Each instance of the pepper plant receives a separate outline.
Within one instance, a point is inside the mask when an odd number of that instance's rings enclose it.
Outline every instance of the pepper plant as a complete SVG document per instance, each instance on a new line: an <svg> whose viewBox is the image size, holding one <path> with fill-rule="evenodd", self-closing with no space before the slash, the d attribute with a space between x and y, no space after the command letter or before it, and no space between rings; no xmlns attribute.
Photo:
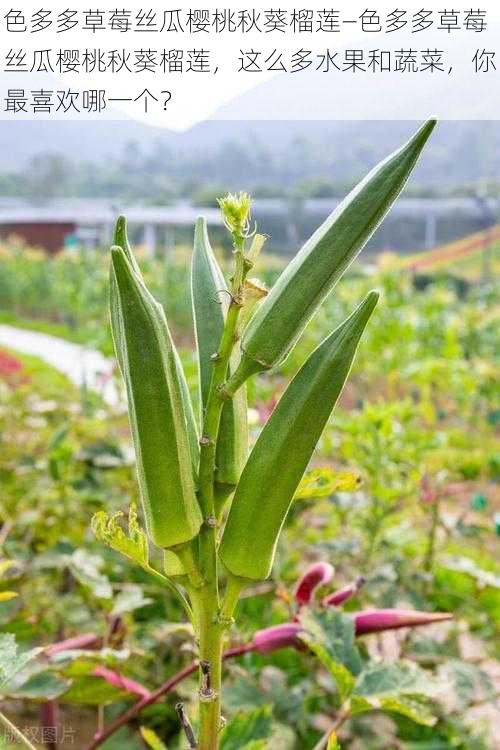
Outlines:
<svg viewBox="0 0 500 750"><path fill-rule="evenodd" d="M148 542L132 512L128 537L114 519L99 513L93 523L98 536L134 559L173 590L182 602L195 631L199 652L199 725L196 737L183 710L179 713L190 745L205 750L217 750L221 728L221 671L224 647L240 595L248 585L270 577L277 543L295 494L350 371L358 343L379 299L373 290L346 319L318 346L293 378L250 452L248 443L246 381L253 376L281 365L300 336L305 326L377 228L403 188L436 124L430 120L402 147L374 169L320 227L288 265L269 292L250 273L266 239L251 230L251 199L245 192L220 199L221 213L234 245L234 269L227 282L211 248L204 219L198 219L195 232L191 289L199 368L200 415L195 415L183 370L163 309L148 291L127 239L125 218L118 219L111 266L111 322L117 358L126 387L147 536L150 542L164 552L164 572L156 571L149 561ZM290 625L286 635L293 638L297 626Z"/></svg>

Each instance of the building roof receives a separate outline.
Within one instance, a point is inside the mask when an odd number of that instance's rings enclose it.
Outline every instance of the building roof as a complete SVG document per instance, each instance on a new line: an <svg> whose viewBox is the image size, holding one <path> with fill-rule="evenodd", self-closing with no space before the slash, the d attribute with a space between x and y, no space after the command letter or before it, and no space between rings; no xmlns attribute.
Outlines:
<svg viewBox="0 0 500 750"><path fill-rule="evenodd" d="M110 203L100 200L96 201L62 200L44 205L30 204L22 201L4 200L0 198L0 224L33 223L71 223L81 225L112 225L120 213L125 213L130 224L180 225L193 225L200 214L204 216L209 224L221 224L219 210L212 208L200 210L186 203L180 203L173 206L126 206Z"/></svg>
<svg viewBox="0 0 500 750"><path fill-rule="evenodd" d="M221 224L221 218L218 209L214 207L195 207L186 202L180 202L171 206L145 206L135 205L127 206L117 202L101 200L58 200L44 205L32 204L20 199L0 197L0 224L33 223L71 223L83 226L111 226L119 213L125 213L130 224L152 224L160 226L192 226L201 214L211 226ZM421 199L415 198L402 198L395 205L391 211L401 215L424 216L429 214L440 215L459 213L475 217L483 216L488 207L485 202L472 198ZM296 211L295 201L258 199L255 202L255 213L259 215L290 216ZM327 216L340 202L333 199L304 200L300 205L300 210L306 215Z"/></svg>

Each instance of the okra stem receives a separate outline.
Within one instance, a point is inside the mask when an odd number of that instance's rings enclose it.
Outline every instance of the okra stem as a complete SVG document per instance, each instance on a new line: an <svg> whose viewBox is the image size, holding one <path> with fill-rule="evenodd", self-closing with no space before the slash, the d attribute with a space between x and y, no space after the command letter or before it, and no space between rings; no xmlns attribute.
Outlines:
<svg viewBox="0 0 500 750"><path fill-rule="evenodd" d="M230 359L237 337L241 292L246 273L244 262L244 238L235 239L235 272L232 284L230 305L227 313L225 325L217 355L214 359L214 365L207 402L200 445L199 490L199 500L205 522L200 531L199 561L205 584L200 592L192 592L196 626L199 641L200 667L200 727L199 750L217 750L219 745L222 648L225 627L220 623L217 555L216 544L217 525L215 503L215 468L217 441L224 400L222 387L227 377Z"/></svg>

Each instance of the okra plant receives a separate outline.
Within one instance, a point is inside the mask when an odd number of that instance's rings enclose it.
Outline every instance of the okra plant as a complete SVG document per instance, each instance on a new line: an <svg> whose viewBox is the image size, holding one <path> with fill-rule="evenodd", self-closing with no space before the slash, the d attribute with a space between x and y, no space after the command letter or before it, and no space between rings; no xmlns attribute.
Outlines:
<svg viewBox="0 0 500 750"><path fill-rule="evenodd" d="M246 381L251 377L281 365L306 325L376 229L404 187L436 123L430 120L401 148L382 162L362 181L304 245L269 292L250 273L266 239L251 229L251 199L245 192L220 199L221 213L234 247L232 276L226 281L211 247L204 219L198 219L195 231L191 289L199 372L199 415L195 415L183 370L163 309L149 293L128 242L124 217L118 220L114 245L111 251L110 309L116 355L126 387L147 538L139 528L134 510L129 518L130 536L125 535L114 519L98 513L93 523L98 536L134 559L178 595L193 626L199 648L199 723L195 733L183 711L180 715L190 746L208 750L219 748L221 725L221 670L224 649L239 598L247 586L270 577L277 544L294 496L350 371L359 341L377 304L378 294L373 290L341 325L332 320L332 332L313 352L290 383L250 451L248 434ZM276 631L256 633L256 642L263 652L295 640L299 625L293 622ZM357 633L366 632L359 623L376 621L381 628L398 626L398 615L373 612L357 621ZM164 552L164 571L154 570L149 562L148 541ZM403 623L418 624L434 619L419 613L413 619L406 614ZM329 578L330 567L318 571Z"/></svg>

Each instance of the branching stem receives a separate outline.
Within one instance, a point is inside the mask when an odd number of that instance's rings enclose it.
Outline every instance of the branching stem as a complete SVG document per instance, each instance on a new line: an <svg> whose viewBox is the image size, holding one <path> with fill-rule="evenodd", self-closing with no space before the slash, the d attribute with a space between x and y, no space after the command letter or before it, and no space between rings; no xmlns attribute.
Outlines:
<svg viewBox="0 0 500 750"><path fill-rule="evenodd" d="M241 309L242 289L246 274L244 258L244 237L235 237L235 272L232 282L231 299L217 356L213 357L213 370L204 419L202 437L200 443L199 498L204 520L199 542L199 568L203 574L203 587L191 591L195 629L199 640L200 670L199 692L200 698L200 723L199 750L217 750L219 745L221 672L223 641L226 626L225 621L231 619L237 599L231 586L232 596L225 599L224 614L221 618L217 560L217 527L215 501L215 467L217 442L222 411L225 399L222 389L227 378L230 358L238 336L238 321Z"/></svg>

